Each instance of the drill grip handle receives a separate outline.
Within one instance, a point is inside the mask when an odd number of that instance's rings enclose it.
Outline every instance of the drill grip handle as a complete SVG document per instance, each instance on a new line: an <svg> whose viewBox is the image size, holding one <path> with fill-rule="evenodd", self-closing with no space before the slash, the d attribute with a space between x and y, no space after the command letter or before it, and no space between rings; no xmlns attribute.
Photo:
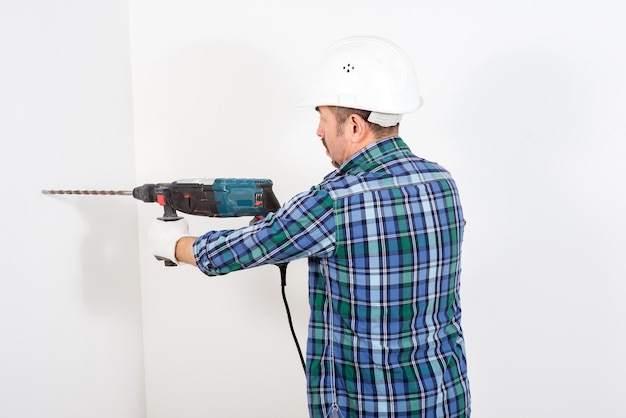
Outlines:
<svg viewBox="0 0 626 418"><path fill-rule="evenodd" d="M162 221L175 221L183 218L178 216L176 210L172 207L168 205L164 205L164 213L162 217L156 218ZM159 256L155 256L156 260L163 261L165 266L170 267L177 266L177 264L171 260L167 258Z"/></svg>
<svg viewBox="0 0 626 418"><path fill-rule="evenodd" d="M178 220L183 218L179 216L174 208L168 205L164 205L164 212L163 216L158 218L159 219L165 221L173 221Z"/></svg>
<svg viewBox="0 0 626 418"><path fill-rule="evenodd" d="M168 267L174 267L178 265L172 261L168 259L165 259L164 261L164 265Z"/></svg>
<svg viewBox="0 0 626 418"><path fill-rule="evenodd" d="M160 261L163 261L165 266L169 267L173 267L178 265L171 260L167 258L159 256L155 256L156 259Z"/></svg>

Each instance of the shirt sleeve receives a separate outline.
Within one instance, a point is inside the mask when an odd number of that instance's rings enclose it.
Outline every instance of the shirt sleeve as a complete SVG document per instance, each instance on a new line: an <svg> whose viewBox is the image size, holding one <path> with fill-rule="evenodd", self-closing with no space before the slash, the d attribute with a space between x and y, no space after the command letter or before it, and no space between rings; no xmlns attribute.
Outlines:
<svg viewBox="0 0 626 418"><path fill-rule="evenodd" d="M277 264L312 256L323 258L331 256L335 250L335 225L333 213L333 201L327 190L314 188L309 191L295 196L274 213L270 213L262 220L244 228L233 230L211 231L197 238L193 246L194 255L198 266L203 273L210 276L221 275L234 271L269 264Z"/></svg>

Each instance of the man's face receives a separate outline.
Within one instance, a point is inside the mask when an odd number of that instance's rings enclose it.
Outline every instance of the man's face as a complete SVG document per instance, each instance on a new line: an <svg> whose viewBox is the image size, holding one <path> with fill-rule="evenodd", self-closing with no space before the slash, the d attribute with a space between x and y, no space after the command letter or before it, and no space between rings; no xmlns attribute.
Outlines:
<svg viewBox="0 0 626 418"><path fill-rule="evenodd" d="M345 134L343 127L339 125L333 112L326 106L319 106L317 108L320 118L319 124L316 133L321 139L326 149L328 155L331 159L333 166L338 167L346 160L347 142L348 144Z"/></svg>

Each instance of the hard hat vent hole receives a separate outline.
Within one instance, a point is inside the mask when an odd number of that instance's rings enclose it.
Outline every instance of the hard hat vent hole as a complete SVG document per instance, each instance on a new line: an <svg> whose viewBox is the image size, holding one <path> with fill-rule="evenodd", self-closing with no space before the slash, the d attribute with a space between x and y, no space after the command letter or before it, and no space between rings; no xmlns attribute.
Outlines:
<svg viewBox="0 0 626 418"><path fill-rule="evenodd" d="M354 65L352 65L348 63L347 65L343 66L343 70L348 73L355 69Z"/></svg>

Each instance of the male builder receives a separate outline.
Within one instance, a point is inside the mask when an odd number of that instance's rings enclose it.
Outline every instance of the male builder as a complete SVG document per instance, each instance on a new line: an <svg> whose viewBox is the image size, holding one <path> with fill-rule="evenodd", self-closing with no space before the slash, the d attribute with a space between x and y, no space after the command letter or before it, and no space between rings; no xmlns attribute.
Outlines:
<svg viewBox="0 0 626 418"><path fill-rule="evenodd" d="M218 275L266 264L277 264L305 257L309 258L309 291L310 313L306 368L310 417L468 417L470 413L470 393L467 375L459 296L460 259L464 220L455 182L443 167L415 156L397 134L401 115L415 110L422 104L415 74L405 54L394 44L378 37L353 37L339 41L327 50L321 63L318 84L304 104L316 108L320 117L317 131L336 170L327 175L321 183L287 201L279 210L253 225L236 230L211 231L199 237L189 237L186 221L167 222L155 221L149 233L154 254L197 267L207 275Z"/></svg>

